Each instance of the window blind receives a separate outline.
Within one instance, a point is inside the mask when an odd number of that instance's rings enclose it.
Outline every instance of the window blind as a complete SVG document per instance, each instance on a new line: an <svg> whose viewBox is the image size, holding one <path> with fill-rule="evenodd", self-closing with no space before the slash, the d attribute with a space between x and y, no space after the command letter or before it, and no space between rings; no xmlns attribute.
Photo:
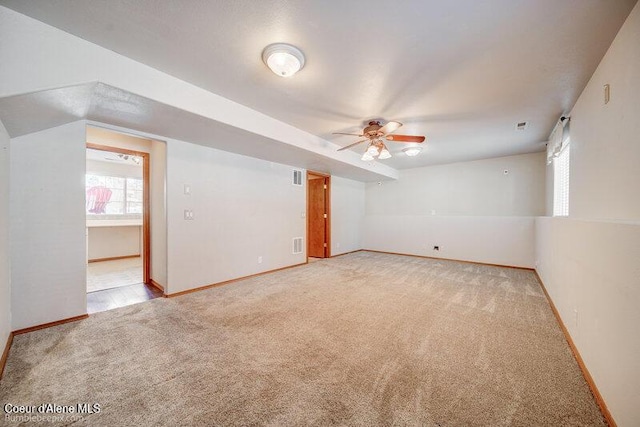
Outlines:
<svg viewBox="0 0 640 427"><path fill-rule="evenodd" d="M568 140L567 142L558 156L553 159L554 169L554 192L553 215L556 216L569 216L569 200L570 156L570 145Z"/></svg>

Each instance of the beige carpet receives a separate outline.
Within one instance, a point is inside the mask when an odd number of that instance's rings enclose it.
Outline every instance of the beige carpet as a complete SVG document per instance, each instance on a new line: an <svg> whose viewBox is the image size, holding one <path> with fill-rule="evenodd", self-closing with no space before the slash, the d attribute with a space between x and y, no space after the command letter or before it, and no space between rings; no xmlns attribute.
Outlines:
<svg viewBox="0 0 640 427"><path fill-rule="evenodd" d="M143 262L141 257L135 257L117 260L103 261L87 263L87 292L93 292L141 283L143 282Z"/></svg>
<svg viewBox="0 0 640 427"><path fill-rule="evenodd" d="M236 425L328 425L527 426L604 425L601 415L532 272L522 270L363 252L359 252L171 299L161 299L94 315L89 319L16 337L0 387L0 401L24 404L98 402L103 411L86 417L75 425L108 426L153 425L179 426Z"/></svg>

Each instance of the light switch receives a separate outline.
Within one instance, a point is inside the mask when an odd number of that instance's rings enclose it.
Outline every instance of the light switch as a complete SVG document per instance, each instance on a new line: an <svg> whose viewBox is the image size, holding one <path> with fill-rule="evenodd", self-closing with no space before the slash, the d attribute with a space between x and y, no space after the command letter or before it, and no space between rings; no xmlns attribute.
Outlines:
<svg viewBox="0 0 640 427"><path fill-rule="evenodd" d="M184 194L186 195L190 195L191 193L191 186L187 184L185 184L184 187Z"/></svg>

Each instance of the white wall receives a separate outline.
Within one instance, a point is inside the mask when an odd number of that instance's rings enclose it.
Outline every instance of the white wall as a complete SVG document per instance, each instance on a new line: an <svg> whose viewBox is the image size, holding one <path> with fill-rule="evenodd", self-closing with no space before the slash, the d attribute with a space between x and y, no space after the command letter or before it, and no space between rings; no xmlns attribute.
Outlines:
<svg viewBox="0 0 640 427"><path fill-rule="evenodd" d="M11 288L10 257L9 225L10 193L10 138L0 120L0 352L2 352L12 329L11 320Z"/></svg>
<svg viewBox="0 0 640 427"><path fill-rule="evenodd" d="M631 13L571 112L571 164L569 218L539 218L536 222L536 256L537 270L574 342L618 426L640 426L640 341L640 226L640 103L640 3ZM603 84L611 85L611 100L606 106L603 102Z"/></svg>
<svg viewBox="0 0 640 427"><path fill-rule="evenodd" d="M331 176L331 255L333 256L361 249L363 248L362 235L364 227L365 207L365 184L360 182L335 176Z"/></svg>
<svg viewBox="0 0 640 427"><path fill-rule="evenodd" d="M142 226L100 226L98 227L88 227L88 260L98 260L107 258L136 255L141 255L142 243Z"/></svg>
<svg viewBox="0 0 640 427"><path fill-rule="evenodd" d="M638 330L640 323L640 225L546 217L536 219L537 250L536 255L537 270L576 346L606 403L619 426L640 426L640 411L638 407L640 396L640 334Z"/></svg>
<svg viewBox="0 0 640 427"><path fill-rule="evenodd" d="M640 47L640 6L636 5L575 105L571 113L571 170L570 213L572 217L611 220L640 220L640 199L639 195L640 179ZM606 83L611 85L611 101L605 105L603 101L603 87Z"/></svg>
<svg viewBox="0 0 640 427"><path fill-rule="evenodd" d="M95 144L126 149L145 153L149 153L151 149L151 145L152 141L149 139L126 134L95 126L87 126L87 143ZM143 176L141 172L139 176Z"/></svg>
<svg viewBox="0 0 640 427"><path fill-rule="evenodd" d="M402 170L398 181L385 181L380 184L367 183L366 215L430 215L453 216L457 215L476 216L532 216L544 214L545 153L533 153L474 161Z"/></svg>
<svg viewBox="0 0 640 427"><path fill-rule="evenodd" d="M85 200L85 124L83 120L73 123L16 138L11 139L10 201L11 235L11 248L12 322L14 330L85 314L86 309Z"/></svg>
<svg viewBox="0 0 640 427"><path fill-rule="evenodd" d="M151 210L150 214L151 254L151 278L157 283L163 286L168 282L167 275L167 227L166 204L166 154L167 148L164 142L152 140L150 152L150 202Z"/></svg>
<svg viewBox="0 0 640 427"><path fill-rule="evenodd" d="M105 175L136 178L142 178L143 174L142 166L115 163L92 160L86 160L86 169L87 173L93 173Z"/></svg>
<svg viewBox="0 0 640 427"><path fill-rule="evenodd" d="M528 268L533 268L534 260L534 217L447 216L401 215L386 216L380 215L367 215L365 222L364 248L372 250L433 257ZM439 246L439 251L434 251L433 246Z"/></svg>
<svg viewBox="0 0 640 427"><path fill-rule="evenodd" d="M366 215L363 246L367 249L532 268L534 264L534 216L545 213L545 153L530 154L403 170L398 181L366 184ZM440 251L434 251L433 246L440 246Z"/></svg>
<svg viewBox="0 0 640 427"><path fill-rule="evenodd" d="M305 236L306 221L301 214L306 211L305 200L305 187L292 185L292 167L238 155L170 139L167 143L168 292L174 293L210 284L305 262L305 253L292 255L292 238ZM184 220L184 209L194 210L194 220ZM184 195L184 185L190 185L191 195ZM261 255L262 263L257 262Z"/></svg>

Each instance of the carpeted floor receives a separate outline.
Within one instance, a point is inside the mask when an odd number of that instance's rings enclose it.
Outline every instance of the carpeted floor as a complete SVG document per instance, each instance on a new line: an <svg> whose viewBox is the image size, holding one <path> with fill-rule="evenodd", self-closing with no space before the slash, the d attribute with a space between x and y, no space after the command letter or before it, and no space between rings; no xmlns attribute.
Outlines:
<svg viewBox="0 0 640 427"><path fill-rule="evenodd" d="M602 417L535 278L531 271L365 252L359 252L171 299L161 299L94 315L89 319L15 337L0 390L0 403L33 404L48 402L61 404L100 403L101 413L86 416L75 425L108 426L151 425L183 426L232 425L371 425L484 426L509 425L526 426L605 425Z"/></svg>

